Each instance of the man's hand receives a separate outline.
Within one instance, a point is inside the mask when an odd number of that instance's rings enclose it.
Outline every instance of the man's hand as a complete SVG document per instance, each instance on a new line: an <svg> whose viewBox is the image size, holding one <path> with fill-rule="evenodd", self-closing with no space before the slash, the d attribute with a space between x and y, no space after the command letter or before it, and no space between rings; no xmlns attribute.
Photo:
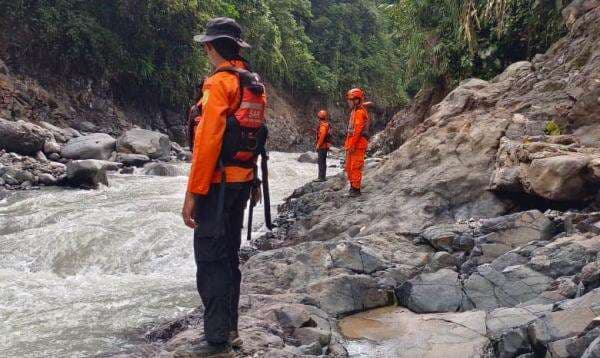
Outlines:
<svg viewBox="0 0 600 358"><path fill-rule="evenodd" d="M193 194L187 191L186 194L183 206L182 213L183 220L186 226L190 228L195 229L197 225L194 220L195 204Z"/></svg>

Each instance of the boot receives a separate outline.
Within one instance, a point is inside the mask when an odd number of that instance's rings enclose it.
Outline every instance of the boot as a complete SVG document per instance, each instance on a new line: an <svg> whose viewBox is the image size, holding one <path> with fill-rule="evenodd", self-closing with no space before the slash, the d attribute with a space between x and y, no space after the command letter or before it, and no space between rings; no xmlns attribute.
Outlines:
<svg viewBox="0 0 600 358"><path fill-rule="evenodd" d="M201 344L194 347L184 352L179 352L175 357L182 358L184 357L189 358L233 358L234 356L230 344L221 344L217 345L208 343L203 341Z"/></svg>
<svg viewBox="0 0 600 358"><path fill-rule="evenodd" d="M315 182L324 182L327 180L324 178L318 178L313 181Z"/></svg>
<svg viewBox="0 0 600 358"><path fill-rule="evenodd" d="M357 197L361 195L361 193L360 189L352 188L350 188L348 195L350 197Z"/></svg>
<svg viewBox="0 0 600 358"><path fill-rule="evenodd" d="M232 348L237 349L241 348L243 344L243 340L239 337L239 334L237 330L233 330L230 334L230 344Z"/></svg>

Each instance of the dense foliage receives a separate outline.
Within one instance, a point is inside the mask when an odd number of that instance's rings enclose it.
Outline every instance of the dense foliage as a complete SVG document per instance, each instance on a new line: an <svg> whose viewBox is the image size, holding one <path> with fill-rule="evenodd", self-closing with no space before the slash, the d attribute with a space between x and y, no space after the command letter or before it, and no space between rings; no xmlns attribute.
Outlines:
<svg viewBox="0 0 600 358"><path fill-rule="evenodd" d="M512 62L531 58L535 54L543 52L565 32L560 12L565 5L562 0L400 0L387 7L394 21L395 26L394 37L399 46L398 52L403 64L402 87L412 94L424 85L433 85L446 88L454 87L457 81L472 76L488 79L499 73Z"/></svg>
<svg viewBox="0 0 600 358"><path fill-rule="evenodd" d="M85 77L108 82L121 98L143 105L158 105L177 108L186 103L200 77L208 71L208 65L200 50L191 40L194 34L201 32L208 19L217 15L237 18L244 26L248 40L255 47L247 54L255 68L272 83L299 97L317 98L338 102L347 88L362 85L381 106L395 108L424 85L451 87L458 80L471 75L490 77L511 62L529 57L545 49L562 31L559 14L562 5L554 0L197 0L0 0L0 51L8 51L12 60L48 69L61 76Z"/></svg>

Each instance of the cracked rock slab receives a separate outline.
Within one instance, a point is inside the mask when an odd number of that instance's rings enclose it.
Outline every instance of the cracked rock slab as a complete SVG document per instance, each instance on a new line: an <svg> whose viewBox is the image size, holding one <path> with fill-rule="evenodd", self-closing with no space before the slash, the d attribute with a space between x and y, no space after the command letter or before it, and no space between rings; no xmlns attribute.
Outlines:
<svg viewBox="0 0 600 358"><path fill-rule="evenodd" d="M485 311L474 311L458 313L430 314L416 314L403 307L386 307L349 316L340 321L339 325L343 334L350 340L347 346L350 356L392 357L405 358L436 358L440 357L453 358L484 357L491 342L486 336ZM373 340L379 343L373 346Z"/></svg>
<svg viewBox="0 0 600 358"><path fill-rule="evenodd" d="M389 300L387 292L379 288L375 279L366 275L340 275L319 281L307 287L307 292L311 298L315 300L320 308L329 314L335 316L383 306L389 304Z"/></svg>
<svg viewBox="0 0 600 358"><path fill-rule="evenodd" d="M501 307L513 307L517 305L534 299L540 294L548 289L552 281L551 278L522 265L510 266L501 271L494 270L491 265L486 264L478 267L476 272L471 275L464 283L465 292L476 308L481 309L489 310Z"/></svg>
<svg viewBox="0 0 600 358"><path fill-rule="evenodd" d="M421 274L398 287L395 292L400 304L418 313L447 312L455 312L471 306L466 302L466 297L462 289L462 286L457 273L449 269L442 269L436 272Z"/></svg>

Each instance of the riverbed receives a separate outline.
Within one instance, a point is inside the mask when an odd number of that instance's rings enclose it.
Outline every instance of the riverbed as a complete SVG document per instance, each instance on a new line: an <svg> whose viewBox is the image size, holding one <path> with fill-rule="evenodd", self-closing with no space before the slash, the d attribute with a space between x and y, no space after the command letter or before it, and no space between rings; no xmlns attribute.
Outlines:
<svg viewBox="0 0 600 358"><path fill-rule="evenodd" d="M154 322L174 318L197 307L200 302L195 287L195 271L192 248L192 232L183 225L180 214L189 165L179 164L182 175L175 177L153 177L141 175L110 175L109 181L111 185L96 191L50 188L37 191L14 192L0 202L0 355L10 357L45 357L54 356L85 357L127 348L137 344L134 333ZM296 162L297 154L272 153L270 163L270 178L273 215L278 204L295 189L316 177L316 165ZM253 227L255 236L264 231L262 207L257 207Z"/></svg>

